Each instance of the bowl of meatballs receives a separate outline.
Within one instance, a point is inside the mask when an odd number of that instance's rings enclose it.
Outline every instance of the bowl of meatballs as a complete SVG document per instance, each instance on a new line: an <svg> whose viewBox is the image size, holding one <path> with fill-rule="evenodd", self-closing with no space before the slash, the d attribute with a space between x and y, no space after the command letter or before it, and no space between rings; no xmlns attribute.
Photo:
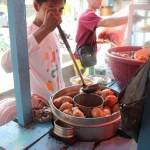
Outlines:
<svg viewBox="0 0 150 150"><path fill-rule="evenodd" d="M81 85L77 85L73 86L67 87L55 93L54 95L50 100L50 104L54 118L70 125L75 128L76 137L81 140L88 141L95 141L109 138L115 135L120 125L121 118L119 109L118 98L118 93L115 91L109 88L105 87L100 87L97 91L88 94L81 92Z"/></svg>

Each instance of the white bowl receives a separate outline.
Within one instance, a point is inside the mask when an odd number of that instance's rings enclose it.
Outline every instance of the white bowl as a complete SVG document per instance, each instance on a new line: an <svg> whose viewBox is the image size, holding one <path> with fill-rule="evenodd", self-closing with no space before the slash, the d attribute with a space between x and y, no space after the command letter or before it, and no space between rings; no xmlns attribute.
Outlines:
<svg viewBox="0 0 150 150"><path fill-rule="evenodd" d="M81 80L79 76L74 76L70 78L70 81L72 85L82 85L82 84ZM85 77L83 77L86 85L90 85L95 83L95 81L93 77L89 76Z"/></svg>
<svg viewBox="0 0 150 150"><path fill-rule="evenodd" d="M83 77L85 81L86 84L89 85L99 83L102 85L106 85L111 82L111 78L107 76L103 75L89 75L91 76ZM79 76L74 76L70 78L70 81L72 85L82 85L82 84L81 80Z"/></svg>

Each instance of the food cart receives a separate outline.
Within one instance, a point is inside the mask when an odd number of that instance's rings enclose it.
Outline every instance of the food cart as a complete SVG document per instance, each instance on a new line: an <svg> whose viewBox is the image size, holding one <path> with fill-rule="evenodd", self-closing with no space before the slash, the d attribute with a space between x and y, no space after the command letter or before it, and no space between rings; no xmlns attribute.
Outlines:
<svg viewBox="0 0 150 150"><path fill-rule="evenodd" d="M148 136L150 130L150 126L149 122L145 122L144 117L143 122L141 129L140 136L138 144L137 145L133 139L124 138L117 135L110 139L103 141L96 141L98 142L91 141L89 142L77 140L73 145L65 144L64 142L57 140L50 135L49 136L49 132L52 127L51 122L43 123L36 123L32 121L32 116L31 99L29 81L29 71L28 60L26 32L25 6L24 0L8 0L8 4L9 24L10 30L11 48L12 54L14 79L17 108L17 121L12 121L1 127L0 128L0 149L9 149L13 150L28 149L33 150L31 149L56 150L60 150L64 149L73 150L94 150L98 149L109 150L130 150L128 149L137 150L137 146L139 150L146 150L149 146ZM116 84L111 87L115 90L119 90ZM149 115L147 111L144 116ZM146 125L146 129L143 127Z"/></svg>

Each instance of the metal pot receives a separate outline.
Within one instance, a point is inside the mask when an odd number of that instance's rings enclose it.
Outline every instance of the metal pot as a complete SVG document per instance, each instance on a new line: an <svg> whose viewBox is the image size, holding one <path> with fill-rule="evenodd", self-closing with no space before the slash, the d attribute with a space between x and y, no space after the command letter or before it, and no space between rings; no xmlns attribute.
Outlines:
<svg viewBox="0 0 150 150"><path fill-rule="evenodd" d="M111 115L112 116L93 118L85 118L77 117L66 114L62 112L54 106L53 101L56 98L61 96L66 95L74 97L75 95L79 93L81 86L79 85L75 86L73 86L65 88L61 90L54 94L50 101L50 105L52 110L53 115L58 119L74 127L75 127L77 137L81 140L92 141L93 141L110 138L110 137L114 136L120 124L120 119L121 119L119 111ZM103 90L106 87L102 87Z"/></svg>
<svg viewBox="0 0 150 150"><path fill-rule="evenodd" d="M84 113L86 117L92 117L91 112L94 107L97 107L102 108L103 106L104 101L103 98L96 94L90 93L91 94L79 93L81 94L76 94L78 95L74 96L73 100L75 105L76 106ZM87 104L87 100L88 98L88 102Z"/></svg>

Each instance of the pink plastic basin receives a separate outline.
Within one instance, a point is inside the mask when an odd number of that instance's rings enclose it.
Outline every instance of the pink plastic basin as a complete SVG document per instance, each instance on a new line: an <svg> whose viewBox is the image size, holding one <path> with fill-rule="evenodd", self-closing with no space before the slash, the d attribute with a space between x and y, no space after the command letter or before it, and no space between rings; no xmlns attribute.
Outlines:
<svg viewBox="0 0 150 150"><path fill-rule="evenodd" d="M106 54L109 60L109 64L115 79L122 88L126 86L135 74L139 67L143 64L145 64L141 61L135 60L117 56L114 54L111 53L114 52L119 52L132 51L136 51L142 48L143 47L133 46L124 46L122 47L117 47L109 49Z"/></svg>

